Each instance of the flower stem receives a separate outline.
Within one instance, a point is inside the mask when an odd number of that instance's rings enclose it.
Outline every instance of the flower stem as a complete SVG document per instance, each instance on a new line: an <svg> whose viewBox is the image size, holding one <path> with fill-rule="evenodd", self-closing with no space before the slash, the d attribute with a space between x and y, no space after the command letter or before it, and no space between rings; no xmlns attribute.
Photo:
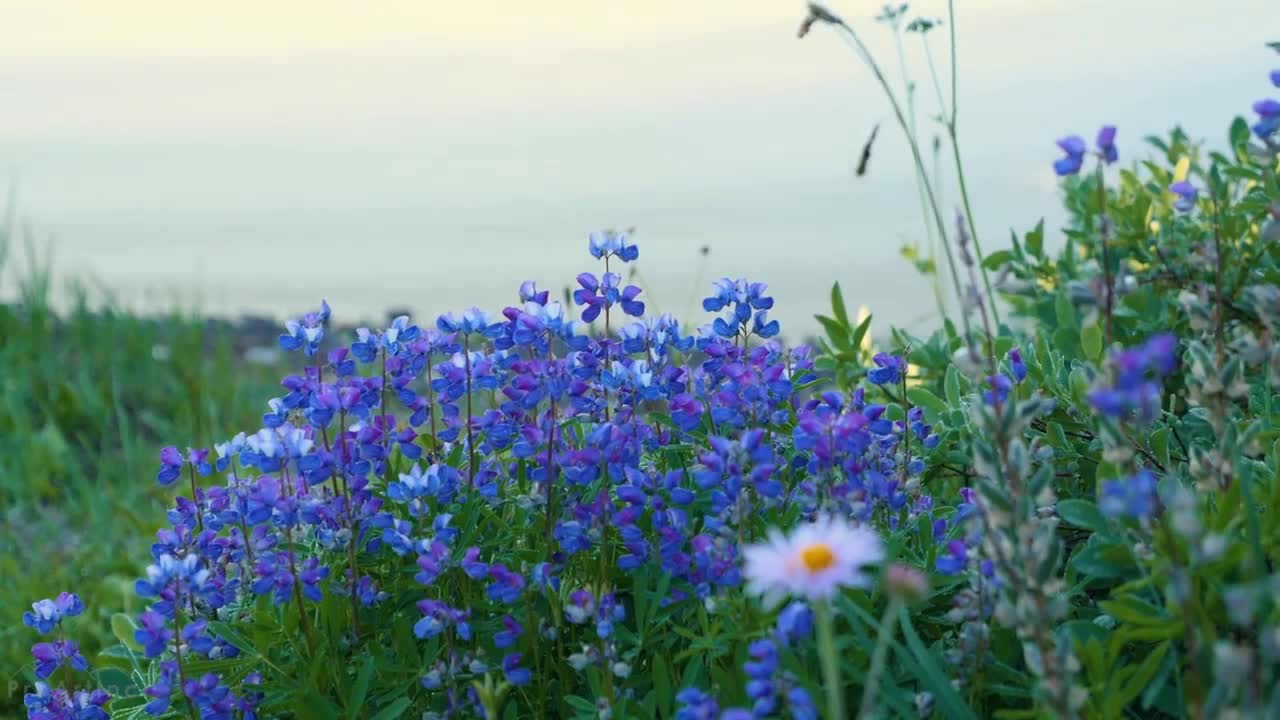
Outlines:
<svg viewBox="0 0 1280 720"><path fill-rule="evenodd" d="M469 343L469 333L464 335L464 369L466 376L466 389L467 433L466 431L468 455L468 492L473 488L476 471L475 464L476 459L475 455L472 422L473 409L472 400L472 376Z"/></svg>
<svg viewBox="0 0 1280 720"><path fill-rule="evenodd" d="M189 474L192 496L192 501L195 506L198 533L203 531L202 513L200 507L200 503L197 492L196 478L194 465L188 463Z"/></svg>
<svg viewBox="0 0 1280 720"><path fill-rule="evenodd" d="M843 703L843 688L840 676L840 668L835 643L833 621L829 602L822 601L815 604L815 615L820 657L826 694L827 714L828 720L845 720Z"/></svg>
<svg viewBox="0 0 1280 720"><path fill-rule="evenodd" d="M893 636L893 629L900 605L898 599L893 599L888 604L880 622L876 643L873 652L870 667L867 674L857 717L861 720L865 720L870 717L874 709L876 692L880 675L883 673L889 644Z"/></svg>
<svg viewBox="0 0 1280 720"><path fill-rule="evenodd" d="M181 603L176 596L173 604L175 625L175 639L174 650L176 663L179 675L180 684L185 696L186 678L181 650L182 640L182 620ZM198 720L194 704L187 697L186 704L191 720Z"/></svg>

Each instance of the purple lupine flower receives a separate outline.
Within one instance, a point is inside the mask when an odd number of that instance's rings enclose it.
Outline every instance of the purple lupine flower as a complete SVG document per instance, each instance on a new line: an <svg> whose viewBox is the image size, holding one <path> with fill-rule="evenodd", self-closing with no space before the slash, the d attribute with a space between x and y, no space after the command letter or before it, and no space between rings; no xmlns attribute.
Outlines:
<svg viewBox="0 0 1280 720"><path fill-rule="evenodd" d="M784 645L793 645L804 642L810 637L813 627L813 614L808 605L801 601L794 601L779 612L776 625L775 635Z"/></svg>
<svg viewBox="0 0 1280 720"><path fill-rule="evenodd" d="M286 323L286 333L279 336L279 344L282 349L289 352L302 349L306 356L310 357L316 354L323 339L325 328L330 316L330 309L327 303L322 300L320 311L308 313L298 320L291 320Z"/></svg>
<svg viewBox="0 0 1280 720"><path fill-rule="evenodd" d="M1028 371L1027 367L1022 357L1019 349L1015 347L1010 350L1007 355L1008 362L1015 381L1020 383L1026 378Z"/></svg>
<svg viewBox="0 0 1280 720"><path fill-rule="evenodd" d="M1265 140L1280 130L1280 101L1272 99L1257 100L1253 105L1253 110L1259 117L1259 121L1251 128L1258 138Z"/></svg>
<svg viewBox="0 0 1280 720"><path fill-rule="evenodd" d="M984 400L987 405L993 406L1006 401L1013 386L1013 381L1007 376L1002 373L985 378L990 389L984 391Z"/></svg>
<svg viewBox="0 0 1280 720"><path fill-rule="evenodd" d="M61 640L51 642L35 644L30 650L35 661L35 670L37 678L46 679L64 664L77 671L86 671L89 667L86 659L80 654L78 645L75 641Z"/></svg>
<svg viewBox="0 0 1280 720"><path fill-rule="evenodd" d="M1184 180L1171 184L1168 188L1170 192L1178 196L1178 200L1175 202L1174 207L1178 212L1188 212L1194 208L1198 197L1198 190L1188 181Z"/></svg>
<svg viewBox="0 0 1280 720"><path fill-rule="evenodd" d="M609 257L616 257L625 262L635 261L638 257L638 247L633 244L628 244L628 234L624 232L617 232L610 230L593 231L589 236L589 252L595 259L603 259Z"/></svg>
<svg viewBox="0 0 1280 720"><path fill-rule="evenodd" d="M156 657L162 654L167 647L168 643L174 636L173 630L168 629L166 618L158 612L148 611L139 615L139 627L135 629L135 639L137 643L143 646L146 657Z"/></svg>
<svg viewBox="0 0 1280 720"><path fill-rule="evenodd" d="M528 684L532 678L532 672L526 668L519 667L522 658L522 654L517 652L508 654L503 658L502 665L503 672L508 682L518 687Z"/></svg>
<svg viewBox="0 0 1280 720"><path fill-rule="evenodd" d="M172 485L180 476L184 461L183 457L175 446L165 446L160 452L159 457L161 465L156 477L157 483L163 486Z"/></svg>
<svg viewBox="0 0 1280 720"><path fill-rule="evenodd" d="M502 602L509 605L517 602L525 585L523 575L508 570L505 565L498 563L490 566L489 575L492 581L486 588L486 595L492 600Z"/></svg>
<svg viewBox="0 0 1280 720"><path fill-rule="evenodd" d="M1270 71L1270 80L1274 86L1280 88L1280 69Z"/></svg>
<svg viewBox="0 0 1280 720"><path fill-rule="evenodd" d="M78 596L72 593L63 592L53 599L42 599L32 604L32 610L23 614L23 624L43 634L49 633L66 617L78 616L84 612L84 605Z"/></svg>
<svg viewBox="0 0 1280 720"><path fill-rule="evenodd" d="M1118 158L1118 152L1115 143L1116 127L1112 125L1104 125L1099 131L1097 136L1096 143L1098 153L1105 163L1110 164L1115 162Z"/></svg>
<svg viewBox="0 0 1280 720"><path fill-rule="evenodd" d="M694 687L682 689L675 697L680 706L675 715L676 720L717 720L720 714L720 708L715 699L708 694Z"/></svg>
<svg viewBox="0 0 1280 720"><path fill-rule="evenodd" d="M1141 346L1113 351L1109 359L1109 364L1114 374L1110 381L1099 384L1089 394L1090 403L1100 414L1117 419L1125 419L1136 412L1142 422L1152 421L1160 408L1162 381L1177 365L1177 338L1170 334L1160 334L1152 337Z"/></svg>
<svg viewBox="0 0 1280 720"><path fill-rule="evenodd" d="M777 649L772 640L762 639L751 643L748 650L749 659L743 666L744 673L748 678L746 689L747 696L752 702L752 710L746 717L757 718L769 717L774 714L777 705L778 683L775 675L778 669Z"/></svg>
<svg viewBox="0 0 1280 720"><path fill-rule="evenodd" d="M1110 480L1104 483L1102 494L1099 504L1099 508L1103 514L1109 517L1148 518L1155 514L1159 501L1157 493L1157 479L1151 471L1144 468L1132 476L1119 480Z"/></svg>
<svg viewBox="0 0 1280 720"><path fill-rule="evenodd" d="M1058 176L1064 176L1077 174L1081 168L1087 148L1085 141L1079 135L1072 135L1061 138L1057 142L1058 147L1065 153L1063 157L1054 162L1053 167Z"/></svg>
<svg viewBox="0 0 1280 720"><path fill-rule="evenodd" d="M523 626L510 615L504 615L501 620L503 629L495 634L493 638L494 645L499 649L503 649L514 645L523 631Z"/></svg>
<svg viewBox="0 0 1280 720"><path fill-rule="evenodd" d="M946 545L943 553L936 558L936 568L939 573L945 575L954 575L964 571L967 567L968 557L968 549L963 540L950 540Z"/></svg>
<svg viewBox="0 0 1280 720"><path fill-rule="evenodd" d="M900 382L906 366L905 360L900 356L895 356L884 353L877 353L873 358L876 367L868 370L867 377L870 382L879 385L895 385Z"/></svg>

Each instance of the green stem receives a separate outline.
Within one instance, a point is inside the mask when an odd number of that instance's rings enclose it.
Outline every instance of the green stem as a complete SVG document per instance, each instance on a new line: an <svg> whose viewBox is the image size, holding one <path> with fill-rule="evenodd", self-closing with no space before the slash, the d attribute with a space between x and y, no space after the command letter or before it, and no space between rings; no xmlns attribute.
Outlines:
<svg viewBox="0 0 1280 720"><path fill-rule="evenodd" d="M970 235L973 243L974 253L981 272L996 330L999 330L1000 320L995 297L993 293L979 240L977 226L974 219L968 194L958 140L957 118L958 114L957 93L957 79L958 75L954 0L948 0L948 21L950 38L951 88L951 112L946 124L952 145L959 188Z"/></svg>
<svg viewBox="0 0 1280 720"><path fill-rule="evenodd" d="M182 639L182 616L180 598L176 597L173 604L174 611L175 627L174 647L176 664L178 669L180 684L185 698L186 675L181 651ZM195 706L188 697L186 703L191 720L197 720Z"/></svg>
<svg viewBox="0 0 1280 720"><path fill-rule="evenodd" d="M860 58L870 69L889 100L897 121L907 137L915 166L920 177L927 178L918 144L910 132L910 128L903 110L879 65L854 30L842 20L836 19L831 22L844 33ZM960 307L965 307L964 293L954 255L943 218L931 184L926 181L924 185L937 229L942 240L948 263L949 270ZM970 324L966 313L960 312L965 338L970 336Z"/></svg>
<svg viewBox="0 0 1280 720"><path fill-rule="evenodd" d="M893 636L893 629L899 609L899 602L896 598L889 602L881 619L870 667L867 674L857 717L861 720L865 720L870 717L874 709L876 692L880 676L883 672L886 661L889 644Z"/></svg>
<svg viewBox="0 0 1280 720"><path fill-rule="evenodd" d="M835 643L833 623L830 604L823 601L814 604L815 617L826 698L828 720L844 720L843 689L840 673L840 667Z"/></svg>

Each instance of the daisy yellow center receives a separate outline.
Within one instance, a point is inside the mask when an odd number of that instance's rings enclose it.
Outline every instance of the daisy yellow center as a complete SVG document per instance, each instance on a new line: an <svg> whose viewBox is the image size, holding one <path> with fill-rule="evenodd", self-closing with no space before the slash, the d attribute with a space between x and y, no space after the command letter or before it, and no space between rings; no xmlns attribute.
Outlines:
<svg viewBox="0 0 1280 720"><path fill-rule="evenodd" d="M828 568L835 564L835 555L831 547L825 543L818 542L803 547L800 552L800 558L806 569L811 573L819 572Z"/></svg>

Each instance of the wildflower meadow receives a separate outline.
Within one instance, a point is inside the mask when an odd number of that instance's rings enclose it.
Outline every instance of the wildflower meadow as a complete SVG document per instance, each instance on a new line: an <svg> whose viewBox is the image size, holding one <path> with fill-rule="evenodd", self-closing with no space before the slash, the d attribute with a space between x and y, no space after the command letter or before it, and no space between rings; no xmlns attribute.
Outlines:
<svg viewBox="0 0 1280 720"><path fill-rule="evenodd" d="M912 151L926 231L938 252L909 254L939 288L939 326L926 336L851 318L857 270L817 313L824 335L813 345L785 341L765 278L721 278L705 289L698 317L653 314L629 270L644 262L642 235L602 229L585 237L579 266L514 287L507 308L462 310L336 333L342 309L321 301L280 330L290 369L276 385L208 365L220 352L197 343L180 383L135 402L223 408L209 421L162 424L137 436L147 462L104 458L134 501L109 512L138 518L117 530L131 539L57 563L30 556L4 574L27 575L0 641L11 691L0 711L40 720L319 718L672 718L683 720L898 718L1280 718L1280 394L1280 84L1280 52L1260 55L1256 103L1205 144L1180 132L1140 140L1111 125L1045 141L1045 165L1057 174L1069 220L1059 234L1040 225L1000 243L976 224L964 183L954 95L938 119L954 152L959 208L941 208L911 103L845 20L815 3L799 29L806 43L844 38L884 92ZM931 42L955 20L914 19L894 5L879 20L904 42ZM22 545L56 547L61 530L46 522L27 530ZM18 424L21 408L0 411L0 434L50 432ZM18 498L37 485L0 495L32 515L48 504ZM5 310L6 337L36 321ZM49 408L77 401L71 392L47 395ZM931 72L941 100L954 80Z"/></svg>

